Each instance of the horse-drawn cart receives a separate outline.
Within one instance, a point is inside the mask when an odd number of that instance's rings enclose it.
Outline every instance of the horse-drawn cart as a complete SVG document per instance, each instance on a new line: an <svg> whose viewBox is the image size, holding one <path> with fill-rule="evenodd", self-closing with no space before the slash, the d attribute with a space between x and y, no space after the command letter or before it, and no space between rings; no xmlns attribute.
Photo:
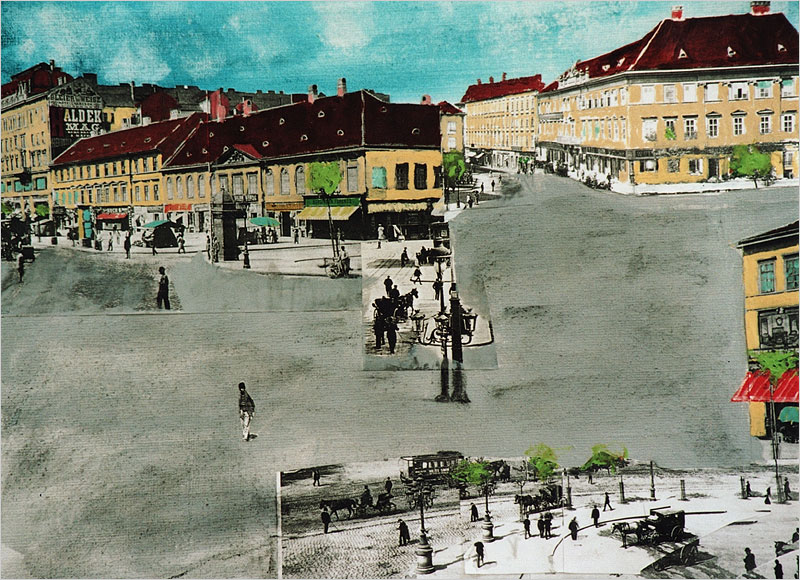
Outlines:
<svg viewBox="0 0 800 580"><path fill-rule="evenodd" d="M633 523L629 522L616 522L612 528L612 534L617 533L621 536L622 548L639 547L646 549L650 555L655 557L655 561L646 568L661 571L673 564L689 565L696 559L699 545L699 537L685 530L685 511L663 512L651 508L649 517L645 517Z"/></svg>

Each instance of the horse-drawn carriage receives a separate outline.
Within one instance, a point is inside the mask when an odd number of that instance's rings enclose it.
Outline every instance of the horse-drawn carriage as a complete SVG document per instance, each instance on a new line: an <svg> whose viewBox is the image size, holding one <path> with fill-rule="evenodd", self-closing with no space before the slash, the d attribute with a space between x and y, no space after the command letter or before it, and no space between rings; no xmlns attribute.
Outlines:
<svg viewBox="0 0 800 580"><path fill-rule="evenodd" d="M699 542L699 538L685 530L685 511L663 512L651 508L649 517L645 517L634 523L626 522L618 522L612 525L612 534L619 533L623 548L634 546L646 547L657 552L658 558L649 566L656 570L662 570L671 564L676 562L685 565L692 563L697 555Z"/></svg>
<svg viewBox="0 0 800 580"><path fill-rule="evenodd" d="M546 484L539 489L536 495L515 495L515 503L521 506L524 513L532 513L564 506L563 487L559 484Z"/></svg>
<svg viewBox="0 0 800 580"><path fill-rule="evenodd" d="M390 317L397 321L402 321L407 320L410 313L413 309L413 301L419 297L418 289L414 288L411 291L396 298L380 297L373 301L374 315L374 319L382 318L385 319Z"/></svg>

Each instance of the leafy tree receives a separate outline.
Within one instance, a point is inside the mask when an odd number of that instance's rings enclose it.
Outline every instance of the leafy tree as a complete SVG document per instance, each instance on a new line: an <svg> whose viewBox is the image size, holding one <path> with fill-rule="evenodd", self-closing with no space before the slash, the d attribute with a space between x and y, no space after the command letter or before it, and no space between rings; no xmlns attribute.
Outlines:
<svg viewBox="0 0 800 580"><path fill-rule="evenodd" d="M731 170L739 176L748 177L753 179L755 187L757 188L757 179L764 176L769 175L772 169L771 160L769 153L762 153L756 145L736 145L733 150L733 154L730 164Z"/></svg>
<svg viewBox="0 0 800 580"><path fill-rule="evenodd" d="M459 151L451 151L443 154L443 166L446 177L453 181L460 179L466 171L466 165L463 154Z"/></svg>
<svg viewBox="0 0 800 580"><path fill-rule="evenodd" d="M603 444L599 444L592 447L592 455L588 461L581 467L581 471L595 470L593 469L604 468L610 472L616 472L616 468L624 466L627 462L628 452L624 446L621 453L614 452L609 450L607 445Z"/></svg>
<svg viewBox="0 0 800 580"><path fill-rule="evenodd" d="M4 202L3 201L1 206L0 204L0 209L4 215L9 215L13 213L13 209L8 203Z"/></svg>
<svg viewBox="0 0 800 580"><path fill-rule="evenodd" d="M676 135L674 130L670 127L666 127L665 132L665 138L669 140L674 140L676 139Z"/></svg>
<svg viewBox="0 0 800 580"><path fill-rule="evenodd" d="M482 489L486 503L486 511L488 514L488 497L491 485L493 481L493 473L489 467L489 462L482 459L478 459L474 460L464 459L450 472L452 479L459 483L475 485Z"/></svg>
<svg viewBox="0 0 800 580"><path fill-rule="evenodd" d="M779 351L755 352L751 352L751 356L757 361L762 371L769 371L771 382L775 385L785 371L798 368L798 351L777 350Z"/></svg>
<svg viewBox="0 0 800 580"><path fill-rule="evenodd" d="M35 213L40 217L44 217L44 218L48 217L50 213L48 204L37 204L35 207Z"/></svg>
<svg viewBox="0 0 800 580"><path fill-rule="evenodd" d="M312 162L309 166L309 185L312 191L317 192L321 192L330 196L337 190L342 180L342 176L338 162Z"/></svg>
<svg viewBox="0 0 800 580"><path fill-rule="evenodd" d="M557 457L552 448L542 443L531 447L524 453L528 457L529 466L537 479L544 480L553 475L558 468Z"/></svg>

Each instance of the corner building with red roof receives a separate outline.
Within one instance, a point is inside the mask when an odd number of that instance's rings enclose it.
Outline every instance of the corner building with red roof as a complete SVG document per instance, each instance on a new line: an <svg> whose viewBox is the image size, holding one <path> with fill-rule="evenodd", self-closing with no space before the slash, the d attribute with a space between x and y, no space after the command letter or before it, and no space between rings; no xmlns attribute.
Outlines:
<svg viewBox="0 0 800 580"><path fill-rule="evenodd" d="M798 178L798 32L782 13L769 13L769 2L754 1L749 14L684 18L682 7L674 6L671 18L665 19L639 40L592 59L579 61L539 93L537 107L538 126L536 150L537 161L567 170L573 178L593 177L602 182L611 179L613 189L631 194L657 190L658 185L727 180L734 145L754 145L770 155L776 178Z"/></svg>

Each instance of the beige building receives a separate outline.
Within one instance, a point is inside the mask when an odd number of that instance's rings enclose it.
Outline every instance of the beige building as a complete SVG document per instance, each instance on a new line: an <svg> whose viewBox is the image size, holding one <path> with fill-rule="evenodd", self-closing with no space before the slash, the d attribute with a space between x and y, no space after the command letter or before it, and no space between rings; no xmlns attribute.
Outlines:
<svg viewBox="0 0 800 580"><path fill-rule="evenodd" d="M539 93L537 158L580 179L590 176L602 181L610 180L615 189L634 192L641 186L728 180L734 145L754 145L770 155L776 178L798 177L797 107L798 103L798 33L782 13L769 14L769 2L754 2L749 14L684 19L680 6L640 40L590 60L580 61Z"/></svg>

